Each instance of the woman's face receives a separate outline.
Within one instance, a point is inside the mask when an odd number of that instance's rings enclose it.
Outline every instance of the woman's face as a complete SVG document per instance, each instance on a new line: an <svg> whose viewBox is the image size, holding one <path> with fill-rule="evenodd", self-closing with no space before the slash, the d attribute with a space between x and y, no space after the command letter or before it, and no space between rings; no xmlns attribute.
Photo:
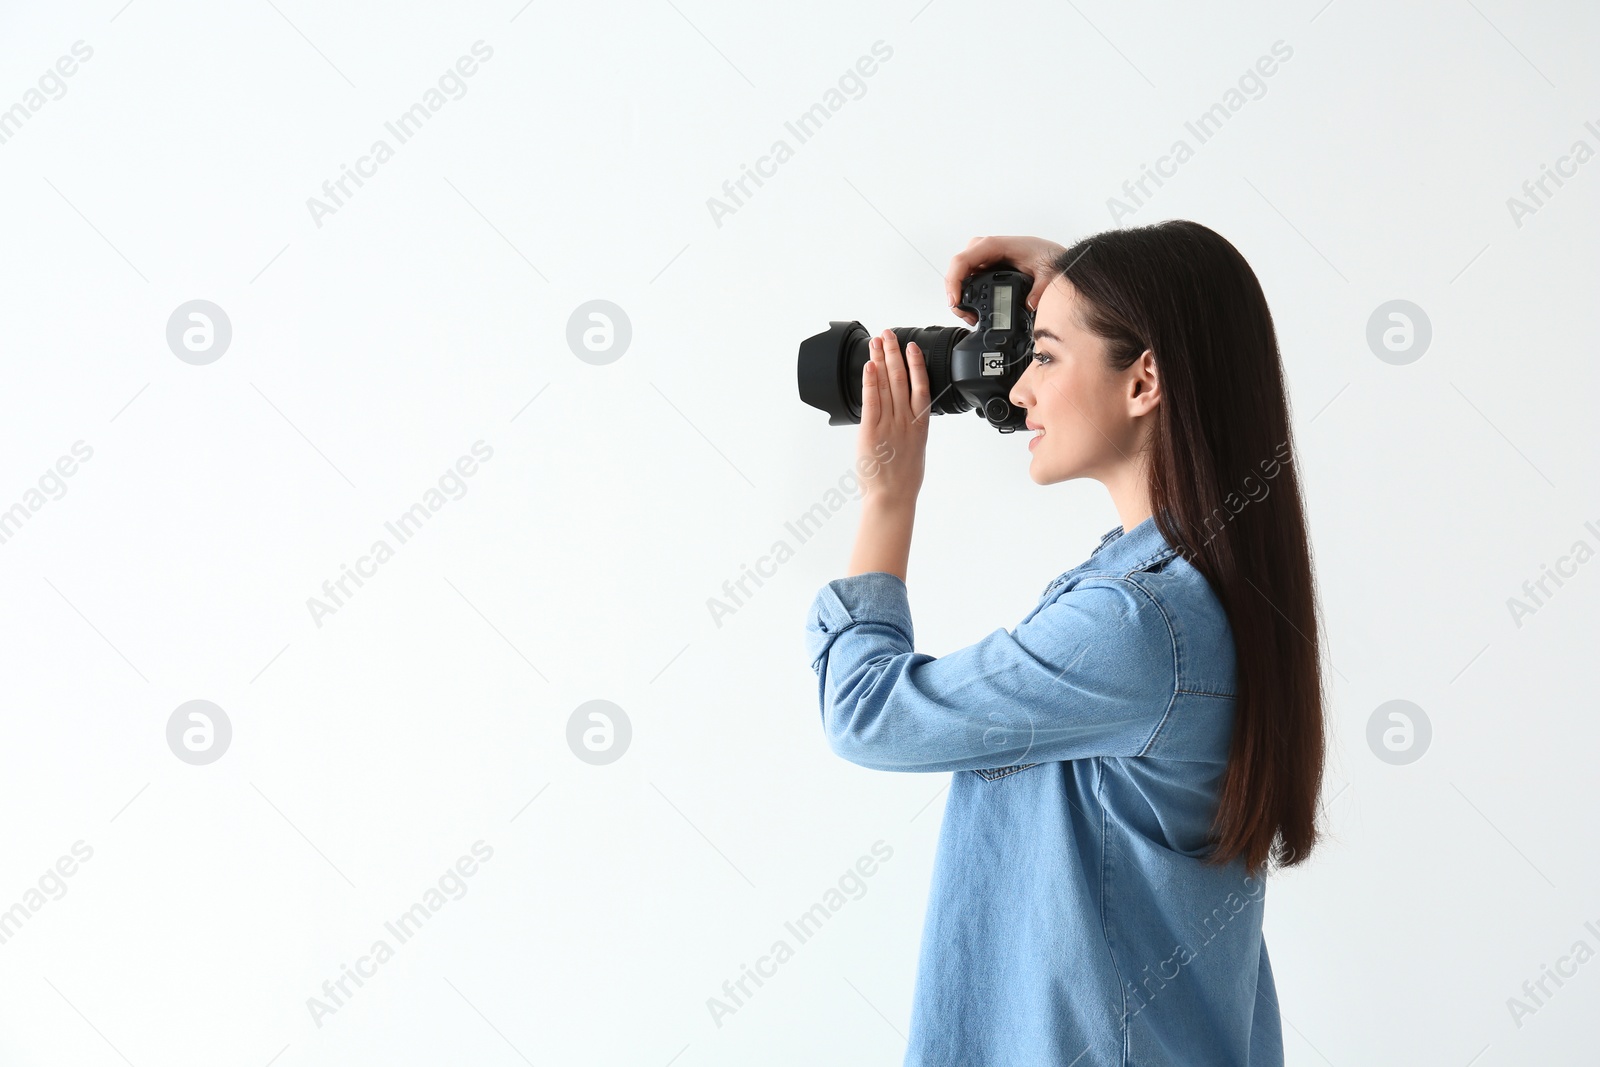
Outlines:
<svg viewBox="0 0 1600 1067"><path fill-rule="evenodd" d="M1031 452L1030 477L1041 485L1092 476L1109 484L1140 450L1138 416L1154 407L1153 370L1150 353L1121 373L1113 373L1106 359L1106 341L1083 328L1079 321L1077 292L1065 276L1058 276L1042 293L1034 320L1034 357L1010 393L1010 402L1028 410L1028 428L1040 430L1028 444ZM1146 387L1134 388L1143 379Z"/></svg>

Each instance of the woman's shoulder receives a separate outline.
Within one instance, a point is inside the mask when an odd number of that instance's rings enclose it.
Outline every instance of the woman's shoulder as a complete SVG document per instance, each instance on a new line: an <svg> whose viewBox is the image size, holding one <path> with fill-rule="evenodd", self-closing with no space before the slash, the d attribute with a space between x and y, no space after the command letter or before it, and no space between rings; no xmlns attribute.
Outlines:
<svg viewBox="0 0 1600 1067"><path fill-rule="evenodd" d="M1117 587L1143 602L1141 614L1147 626L1160 625L1167 630L1178 664L1178 690L1230 696L1235 692L1234 640L1226 610L1208 580L1188 559L1174 550L1142 562L1139 566L1113 571L1087 572L1079 575L1074 585L1076 591L1087 592L1096 588Z"/></svg>

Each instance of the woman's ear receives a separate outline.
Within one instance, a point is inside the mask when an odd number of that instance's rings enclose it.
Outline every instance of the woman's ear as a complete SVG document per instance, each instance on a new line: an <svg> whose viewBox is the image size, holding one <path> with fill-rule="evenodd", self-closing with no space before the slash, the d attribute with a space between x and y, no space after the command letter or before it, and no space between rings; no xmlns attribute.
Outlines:
<svg viewBox="0 0 1600 1067"><path fill-rule="evenodd" d="M1159 376L1152 349L1146 349L1139 358L1129 369L1131 378L1130 407L1130 414L1135 416L1144 414L1153 409L1161 399Z"/></svg>

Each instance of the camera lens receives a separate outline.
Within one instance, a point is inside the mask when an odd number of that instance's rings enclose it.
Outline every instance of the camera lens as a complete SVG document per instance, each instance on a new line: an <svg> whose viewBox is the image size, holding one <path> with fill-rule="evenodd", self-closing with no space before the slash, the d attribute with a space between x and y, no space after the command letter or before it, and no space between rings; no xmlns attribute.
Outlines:
<svg viewBox="0 0 1600 1067"><path fill-rule="evenodd" d="M870 358L870 332L858 321L831 321L829 328L804 340L799 347L798 372L799 395L805 403L829 413L829 425L860 423L863 366ZM903 354L909 344L916 343L923 353L928 379L932 414L961 413L973 407L952 384L952 353L956 345L971 332L963 327L893 328Z"/></svg>

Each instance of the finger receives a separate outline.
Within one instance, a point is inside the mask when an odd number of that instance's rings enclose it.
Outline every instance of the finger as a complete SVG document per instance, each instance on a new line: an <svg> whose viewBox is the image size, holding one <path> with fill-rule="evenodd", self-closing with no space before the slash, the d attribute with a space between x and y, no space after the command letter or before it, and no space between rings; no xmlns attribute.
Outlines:
<svg viewBox="0 0 1600 1067"><path fill-rule="evenodd" d="M961 301L963 284L968 277L983 265L982 261L970 259L963 254L958 254L952 261L945 283L947 305L956 316L971 324L975 321L975 316L970 312L957 306Z"/></svg>
<svg viewBox="0 0 1600 1067"><path fill-rule="evenodd" d="M870 359L863 364L861 417L860 423L866 433L874 431L878 422L880 405L878 384L875 378L876 365L874 360Z"/></svg>
<svg viewBox="0 0 1600 1067"><path fill-rule="evenodd" d="M889 421L893 414L892 397L888 389L888 381L881 337L875 335L870 339L869 346L870 362L873 366L873 377L875 408L880 424Z"/></svg>
<svg viewBox="0 0 1600 1067"><path fill-rule="evenodd" d="M976 316L972 312L956 306L962 298L959 285L953 295L947 293L947 301L953 314L970 326L976 324ZM973 270L979 269L975 266Z"/></svg>
<svg viewBox="0 0 1600 1067"><path fill-rule="evenodd" d="M1042 270L1035 275L1034 283L1026 301L1027 306L1030 311L1036 312L1043 293L1051 281Z"/></svg>
<svg viewBox="0 0 1600 1067"><path fill-rule="evenodd" d="M884 425L892 422L895 416L895 407L893 390L887 367L887 357L881 337L877 347L877 364L874 374L879 387L878 391L881 421Z"/></svg>
<svg viewBox="0 0 1600 1067"><path fill-rule="evenodd" d="M909 377L897 336L892 329L884 332L883 343L888 384L893 413L896 421L909 421L913 415L910 407L909 386Z"/></svg>
<svg viewBox="0 0 1600 1067"><path fill-rule="evenodd" d="M906 353L911 389L910 394L911 410L916 422L925 425L930 414L929 382L926 370L924 355L919 345L913 342L907 346Z"/></svg>
<svg viewBox="0 0 1600 1067"><path fill-rule="evenodd" d="M993 239L988 237L974 237L968 244L967 248L953 256L945 274L945 289L948 305L953 306L959 302L963 283L976 267L981 265L988 254L987 250Z"/></svg>
<svg viewBox="0 0 1600 1067"><path fill-rule="evenodd" d="M972 238L966 249L952 257L945 276L945 291L947 302L957 316L970 326L976 324L976 316L971 312L956 308L961 298L963 284L972 273L988 265L998 250L998 240L993 237L985 236Z"/></svg>
<svg viewBox="0 0 1600 1067"><path fill-rule="evenodd" d="M944 286L947 305L953 308L959 301L962 284L969 273L967 252L963 252L955 254L951 259L944 278Z"/></svg>

